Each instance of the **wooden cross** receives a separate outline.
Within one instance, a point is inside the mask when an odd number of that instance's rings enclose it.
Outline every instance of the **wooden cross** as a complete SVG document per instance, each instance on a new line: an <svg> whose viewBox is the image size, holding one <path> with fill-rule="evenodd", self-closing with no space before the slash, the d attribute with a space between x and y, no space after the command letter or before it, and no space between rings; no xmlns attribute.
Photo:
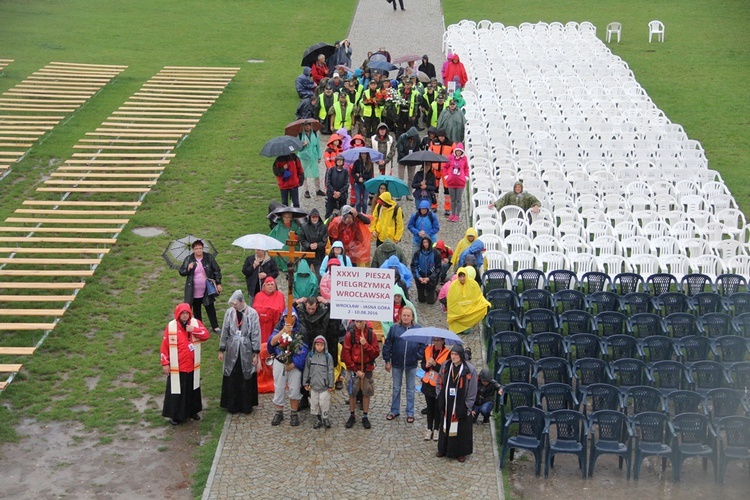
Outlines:
<svg viewBox="0 0 750 500"><path fill-rule="evenodd" d="M289 250L274 250L268 251L268 255L282 257L287 261L288 287L287 306L286 325L291 327L293 323L292 318L293 306L294 302L293 295L293 290L295 266L296 261L305 258L314 258L316 254L313 252L296 251L296 247L299 243L298 237L294 231L290 231L286 244Z"/></svg>

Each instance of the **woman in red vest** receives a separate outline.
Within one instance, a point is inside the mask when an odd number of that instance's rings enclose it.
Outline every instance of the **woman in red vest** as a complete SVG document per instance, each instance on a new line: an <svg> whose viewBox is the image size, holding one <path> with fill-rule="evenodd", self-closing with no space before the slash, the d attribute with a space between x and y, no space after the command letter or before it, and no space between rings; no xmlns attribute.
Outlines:
<svg viewBox="0 0 750 500"><path fill-rule="evenodd" d="M424 437L424 441L433 440L437 441L439 430L439 425L440 417L437 410L436 387L440 369L442 365L449 357L450 350L445 347L445 339L436 337L432 339L432 345L428 345L425 349L422 357L421 366L425 373L422 379L422 386L421 391L425 397L427 405L427 429Z"/></svg>

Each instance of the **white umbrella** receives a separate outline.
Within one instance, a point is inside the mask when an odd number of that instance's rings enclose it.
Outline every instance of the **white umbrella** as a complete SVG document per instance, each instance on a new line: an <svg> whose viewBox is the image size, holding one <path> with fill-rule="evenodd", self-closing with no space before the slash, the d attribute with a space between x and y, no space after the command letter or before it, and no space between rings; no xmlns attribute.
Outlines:
<svg viewBox="0 0 750 500"><path fill-rule="evenodd" d="M282 248L284 244L272 237L262 234L247 234L233 241L232 245L240 247L244 249L277 250Z"/></svg>

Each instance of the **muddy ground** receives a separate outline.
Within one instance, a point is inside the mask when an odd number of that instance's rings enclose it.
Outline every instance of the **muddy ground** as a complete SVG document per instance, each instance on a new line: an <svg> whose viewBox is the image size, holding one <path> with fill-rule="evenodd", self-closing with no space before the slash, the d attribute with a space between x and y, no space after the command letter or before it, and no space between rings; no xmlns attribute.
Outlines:
<svg viewBox="0 0 750 500"><path fill-rule="evenodd" d="M619 471L617 456L602 456L597 459L593 478L582 480L576 457L572 455L558 455L555 459L555 465L551 470L549 479L544 479L544 462L539 479L535 477L533 455L524 452L510 464L511 498L536 499L555 499L568 500L573 498L605 500L655 499L664 500L713 499L750 499L750 481L747 464L730 463L724 485L720 486L713 481L712 464L708 462L708 472L704 473L701 462L696 459L688 459L683 466L680 483L672 482L672 469L669 461L663 477L661 473L661 460L647 457L641 468L639 481L626 480L625 466Z"/></svg>
<svg viewBox="0 0 750 500"><path fill-rule="evenodd" d="M179 427L172 436L172 429L120 429L114 438L85 430L82 425L74 423L38 423L32 420L25 420L16 429L21 438L18 443L6 443L0 449L0 498L17 499L48 499L63 498L86 499L122 498L135 499L193 499L189 488L194 467L195 446L200 439L198 425L191 423Z"/></svg>

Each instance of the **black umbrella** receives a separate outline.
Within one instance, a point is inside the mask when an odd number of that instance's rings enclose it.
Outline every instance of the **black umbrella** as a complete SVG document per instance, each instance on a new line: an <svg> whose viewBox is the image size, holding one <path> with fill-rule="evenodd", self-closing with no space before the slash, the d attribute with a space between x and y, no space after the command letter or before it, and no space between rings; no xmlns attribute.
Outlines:
<svg viewBox="0 0 750 500"><path fill-rule="evenodd" d="M374 70L383 71L387 72L388 71L396 70L398 67L386 61L375 61L371 60L368 65L369 68Z"/></svg>
<svg viewBox="0 0 750 500"><path fill-rule="evenodd" d="M303 209L299 208L292 207L288 207L284 205L280 205L269 213L266 217L272 222L277 222L281 218L283 214L288 213L292 214L293 218L298 219L303 219L308 216L308 212Z"/></svg>
<svg viewBox="0 0 750 500"><path fill-rule="evenodd" d="M191 235L188 235L184 237L170 242L162 255L165 260L171 268L176 269L180 268L185 258L192 253L192 243L198 240L202 241L204 245L204 251L215 256L217 252L215 245L209 240L196 237Z"/></svg>
<svg viewBox="0 0 750 500"><path fill-rule="evenodd" d="M330 58L334 53L336 48L332 45L320 42L309 47L304 51L301 65L304 66L311 67L316 61L319 55L321 54L325 55L326 59Z"/></svg>
<svg viewBox="0 0 750 500"><path fill-rule="evenodd" d="M260 153L260 155L274 158L280 156L284 156L289 155L299 150L303 147L303 143L296 137L292 136L283 135L274 138L268 141L263 147Z"/></svg>
<svg viewBox="0 0 750 500"><path fill-rule="evenodd" d="M399 163L407 165L418 165L424 163L446 163L450 160L448 158L428 150L422 150L411 153L400 160L398 160Z"/></svg>

